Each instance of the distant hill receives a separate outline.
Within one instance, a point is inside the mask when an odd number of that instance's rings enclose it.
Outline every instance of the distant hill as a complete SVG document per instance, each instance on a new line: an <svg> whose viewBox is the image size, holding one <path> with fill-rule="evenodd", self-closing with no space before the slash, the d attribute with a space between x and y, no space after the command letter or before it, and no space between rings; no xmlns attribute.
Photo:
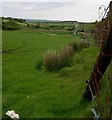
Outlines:
<svg viewBox="0 0 112 120"><path fill-rule="evenodd" d="M26 18L22 19L24 18L19 18L5 17L1 17L0 19L5 20L14 20L20 22L30 22L37 23L35 22L46 23L55 23L59 22L68 23L76 23L78 21L73 21L67 20L63 21L59 20L54 20L40 19L29 19L31 18L25 19Z"/></svg>
<svg viewBox="0 0 112 120"><path fill-rule="evenodd" d="M28 22L51 22L55 23L57 22L70 23L74 23L78 21L66 21L56 20L52 20L40 19L25 19L27 23Z"/></svg>
<svg viewBox="0 0 112 120"><path fill-rule="evenodd" d="M28 22L62 22L58 20L52 20L40 19L25 19L27 23Z"/></svg>

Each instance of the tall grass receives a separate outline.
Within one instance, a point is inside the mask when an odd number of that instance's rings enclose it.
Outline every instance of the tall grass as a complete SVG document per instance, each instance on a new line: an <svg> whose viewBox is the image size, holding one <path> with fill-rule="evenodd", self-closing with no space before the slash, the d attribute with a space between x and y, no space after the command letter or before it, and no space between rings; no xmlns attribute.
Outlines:
<svg viewBox="0 0 112 120"><path fill-rule="evenodd" d="M87 48L89 45L89 43L85 41L79 41L81 42L77 41L74 41L72 42L68 45L72 46L74 51L78 51L77 52L82 50L83 48Z"/></svg>
<svg viewBox="0 0 112 120"><path fill-rule="evenodd" d="M44 64L46 69L50 71L57 68L58 61L58 57L57 52L55 49L54 51L51 49L52 50L48 50L45 54L44 59Z"/></svg>
<svg viewBox="0 0 112 120"><path fill-rule="evenodd" d="M59 51L55 50L51 50L53 49L47 51L44 56L44 63L46 70L50 71L54 70L58 70L69 65L70 65L70 61L72 56L73 56L74 52L73 51L73 47L71 46L67 46L65 47Z"/></svg>
<svg viewBox="0 0 112 120"><path fill-rule="evenodd" d="M53 49L47 51L44 56L44 63L46 70L50 71L54 70L58 70L67 66L70 66L71 59L75 52L79 52L80 51L84 48L86 48L90 45L87 43L82 41L78 42L74 41L75 42L72 42L66 46L62 49L58 51L57 50L53 50Z"/></svg>

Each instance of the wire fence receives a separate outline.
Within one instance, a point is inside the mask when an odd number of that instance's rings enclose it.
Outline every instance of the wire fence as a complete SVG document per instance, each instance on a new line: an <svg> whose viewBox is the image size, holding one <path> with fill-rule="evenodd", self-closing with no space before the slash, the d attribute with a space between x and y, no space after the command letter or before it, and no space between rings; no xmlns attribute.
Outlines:
<svg viewBox="0 0 112 120"><path fill-rule="evenodd" d="M96 75L94 82L93 84L92 82L95 91L97 91L97 95L95 96L93 95L90 84L89 85L89 81L87 81L87 83L89 87L92 97L92 105L91 110L94 116L94 119L97 120L100 118L111 118L112 120L111 116L112 118L112 92L111 94L112 90L112 60L111 62L107 69L105 74L103 75L102 74L99 69L99 65L100 66L102 65L102 61L99 63L97 63L97 69L96 69L98 74L97 75L95 71L94 74L95 77ZM110 29L112 26L112 0L107 8L106 9L104 5L102 5L100 6L98 11L99 19L100 20L97 25L95 31L96 29L94 36L95 34L95 39L98 39L96 44L100 47L100 51L102 47L105 42L105 40L106 40L109 33ZM99 73L102 77L103 76L103 80L102 80L104 84L100 84L103 86L101 86L101 90L99 91L98 92L99 87L97 81L98 76L99 78ZM108 55L104 53L100 52L101 55L102 53L102 56L112 57L112 54L110 51L111 54L109 55ZM111 41L110 48L112 48L112 39ZM103 10L101 13L100 10L101 10L103 9Z"/></svg>

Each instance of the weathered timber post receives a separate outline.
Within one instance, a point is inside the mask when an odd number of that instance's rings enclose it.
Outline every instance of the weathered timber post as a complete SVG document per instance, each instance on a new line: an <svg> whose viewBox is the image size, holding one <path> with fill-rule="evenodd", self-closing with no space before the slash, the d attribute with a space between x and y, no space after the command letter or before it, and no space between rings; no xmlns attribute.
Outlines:
<svg viewBox="0 0 112 120"><path fill-rule="evenodd" d="M91 93L91 90L92 90L93 95L96 95L98 91L99 87L99 83L102 77L110 63L112 58L112 26L111 26L108 36L105 42L102 47L102 48L97 58L96 62L89 78L89 84L87 85L83 94L83 97L89 100L92 100L92 96L93 97ZM89 85L91 88L91 89L90 91Z"/></svg>

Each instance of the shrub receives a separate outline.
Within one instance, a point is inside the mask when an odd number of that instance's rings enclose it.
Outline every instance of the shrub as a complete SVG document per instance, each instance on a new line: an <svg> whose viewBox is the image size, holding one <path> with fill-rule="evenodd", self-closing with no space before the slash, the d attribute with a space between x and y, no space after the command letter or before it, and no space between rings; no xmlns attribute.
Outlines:
<svg viewBox="0 0 112 120"><path fill-rule="evenodd" d="M44 59L44 63L46 70L50 71L57 70L61 69L62 68L70 65L70 61L72 56L73 56L73 48L71 46L67 46L65 47L61 50L60 51L52 50L52 49L47 51L45 54Z"/></svg>
<svg viewBox="0 0 112 120"><path fill-rule="evenodd" d="M5 30L15 30L20 29L20 27L17 23L13 21L8 21L10 22L3 22L2 25L2 29Z"/></svg>
<svg viewBox="0 0 112 120"><path fill-rule="evenodd" d="M35 28L39 29L37 28L41 28L43 27L39 24L37 24L36 23Z"/></svg>

